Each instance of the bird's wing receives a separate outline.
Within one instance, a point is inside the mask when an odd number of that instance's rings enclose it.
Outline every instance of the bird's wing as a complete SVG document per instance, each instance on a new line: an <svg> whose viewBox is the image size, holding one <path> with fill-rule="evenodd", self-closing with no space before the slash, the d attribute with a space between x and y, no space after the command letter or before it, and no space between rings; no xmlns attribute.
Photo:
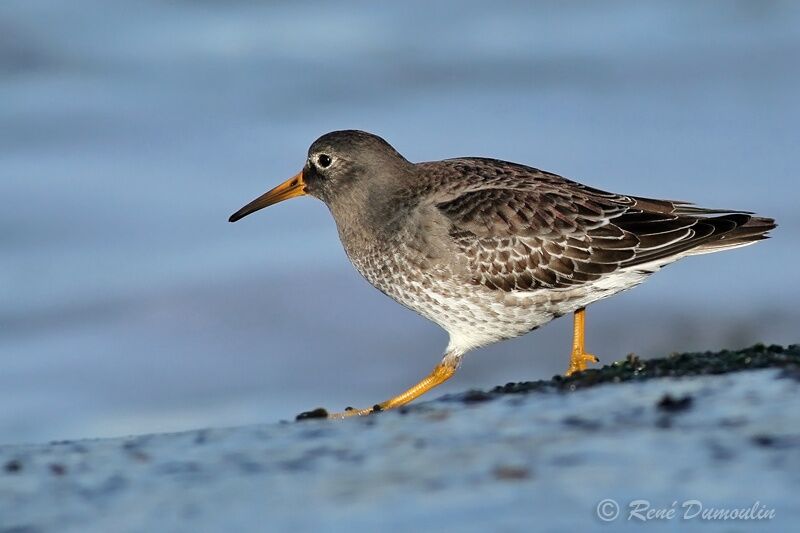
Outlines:
<svg viewBox="0 0 800 533"><path fill-rule="evenodd" d="M458 177L446 182L432 203L449 222L449 234L459 253L465 258L473 282L496 290L511 291L528 291L540 288L566 289L594 281L615 271L678 255L746 223L750 218L749 214L725 211L723 216L708 216L716 211L701 209L685 203L633 197L604 192L537 169L494 160L470 158L446 161L452 168L445 174Z"/></svg>

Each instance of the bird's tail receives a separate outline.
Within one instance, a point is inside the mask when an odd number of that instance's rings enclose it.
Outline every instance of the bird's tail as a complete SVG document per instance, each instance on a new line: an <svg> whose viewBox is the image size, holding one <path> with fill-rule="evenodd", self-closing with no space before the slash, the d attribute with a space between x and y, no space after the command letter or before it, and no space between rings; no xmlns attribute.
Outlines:
<svg viewBox="0 0 800 533"><path fill-rule="evenodd" d="M745 219L741 214L734 216L728 216L724 215L716 218L732 220L736 223L735 227L726 231L720 232L719 237L711 239L691 251L691 255L696 255L737 248L750 245L762 240L769 238L768 233L777 226L773 218L761 217L747 214Z"/></svg>

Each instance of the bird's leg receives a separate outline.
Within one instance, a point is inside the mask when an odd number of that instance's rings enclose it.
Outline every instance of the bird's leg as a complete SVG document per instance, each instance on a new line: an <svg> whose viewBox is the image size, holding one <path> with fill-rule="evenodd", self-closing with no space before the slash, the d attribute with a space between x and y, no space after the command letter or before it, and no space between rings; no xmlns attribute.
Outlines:
<svg viewBox="0 0 800 533"><path fill-rule="evenodd" d="M597 357L585 351L585 308L581 308L574 312L573 338L572 351L570 363L565 375L569 376L576 372L586 370L588 362L596 363L600 361Z"/></svg>
<svg viewBox="0 0 800 533"><path fill-rule="evenodd" d="M367 415L372 413L395 408L409 403L423 394L444 382L454 375L460 363L460 356L455 356L452 354L447 354L439 364L433 369L429 375L424 378L418 383L402 393L371 408L365 409L350 409L343 412L330 414L327 418L340 419L355 416Z"/></svg>

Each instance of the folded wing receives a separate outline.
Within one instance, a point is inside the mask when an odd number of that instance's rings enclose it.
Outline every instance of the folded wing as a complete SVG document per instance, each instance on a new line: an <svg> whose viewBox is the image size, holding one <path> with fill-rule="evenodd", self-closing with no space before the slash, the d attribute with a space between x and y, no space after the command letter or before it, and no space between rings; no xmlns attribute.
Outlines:
<svg viewBox="0 0 800 533"><path fill-rule="evenodd" d="M434 204L450 223L449 233L458 251L466 260L473 282L496 290L511 291L527 291L541 288L568 289L597 280L618 270L676 259L685 255L711 252L745 245L767 237L765 233L776 226L771 219L755 217L750 213L702 209L685 203L618 195L590 188L552 174L527 167L486 159L451 160L452 164L470 167L485 179L464 181L454 185Z"/></svg>

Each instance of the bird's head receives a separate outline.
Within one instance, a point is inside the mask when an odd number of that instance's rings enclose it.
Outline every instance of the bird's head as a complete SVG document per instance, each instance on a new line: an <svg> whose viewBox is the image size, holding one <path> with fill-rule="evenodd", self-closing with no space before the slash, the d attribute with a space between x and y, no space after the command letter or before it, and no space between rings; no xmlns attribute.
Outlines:
<svg viewBox="0 0 800 533"><path fill-rule="evenodd" d="M392 183L396 184L401 176L414 167L388 143L378 136L358 130L343 130L328 133L317 139L310 147L305 165L299 173L254 200L232 215L228 221L234 222L256 211L287 199L299 196L310 195L323 201L335 212L348 206L357 206L359 201L370 202L378 194L384 194L390 190Z"/></svg>

